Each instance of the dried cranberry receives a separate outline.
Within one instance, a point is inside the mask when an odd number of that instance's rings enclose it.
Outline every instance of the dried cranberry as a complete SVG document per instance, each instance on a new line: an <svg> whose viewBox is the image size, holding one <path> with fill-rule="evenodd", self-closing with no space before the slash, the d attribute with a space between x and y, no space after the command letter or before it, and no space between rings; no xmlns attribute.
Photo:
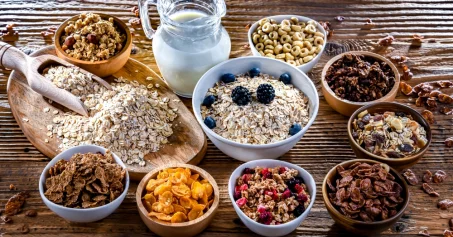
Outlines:
<svg viewBox="0 0 453 237"><path fill-rule="evenodd" d="M306 203L304 202L308 201L308 199L307 195L303 194L304 193L299 193L297 197L297 201L299 202Z"/></svg>
<svg viewBox="0 0 453 237"><path fill-rule="evenodd" d="M247 199L244 197L239 199L236 201L236 204L240 207L244 206L247 202Z"/></svg>
<svg viewBox="0 0 453 237"><path fill-rule="evenodd" d="M294 216L298 217L303 214L305 210L305 206L302 204L299 205L295 208L293 212Z"/></svg>
<svg viewBox="0 0 453 237"><path fill-rule="evenodd" d="M286 172L287 168L285 167L280 167L279 170L279 174L284 174L282 173Z"/></svg>
<svg viewBox="0 0 453 237"><path fill-rule="evenodd" d="M304 188L298 184L295 184L294 189L295 189L297 193L302 193L300 192L304 191Z"/></svg>
<svg viewBox="0 0 453 237"><path fill-rule="evenodd" d="M260 204L257 208L257 211L260 213L262 213L266 211L266 210L265 206L264 206Z"/></svg>
<svg viewBox="0 0 453 237"><path fill-rule="evenodd" d="M236 186L234 192L233 196L235 200L237 200L242 197L241 196L240 186Z"/></svg>
<svg viewBox="0 0 453 237"><path fill-rule="evenodd" d="M287 190L286 188L284 192L283 192L281 197L283 198L281 199L286 199L290 197L291 196L291 192L287 187Z"/></svg>
<svg viewBox="0 0 453 237"><path fill-rule="evenodd" d="M247 184L249 180L250 180L252 175L250 174L244 174L242 177L242 181Z"/></svg>
<svg viewBox="0 0 453 237"><path fill-rule="evenodd" d="M269 172L265 174L264 177L266 179L272 179L273 177L272 173Z"/></svg>
<svg viewBox="0 0 453 237"><path fill-rule="evenodd" d="M258 220L258 222L266 225L270 225L270 222L271 224L273 218L271 213L266 211L262 213L260 213Z"/></svg>
<svg viewBox="0 0 453 237"><path fill-rule="evenodd" d="M248 189L248 185L246 184L244 184L240 186L240 191L246 191Z"/></svg>
<svg viewBox="0 0 453 237"><path fill-rule="evenodd" d="M245 168L243 172L245 174L254 174L255 172L255 170L254 169L246 168Z"/></svg>

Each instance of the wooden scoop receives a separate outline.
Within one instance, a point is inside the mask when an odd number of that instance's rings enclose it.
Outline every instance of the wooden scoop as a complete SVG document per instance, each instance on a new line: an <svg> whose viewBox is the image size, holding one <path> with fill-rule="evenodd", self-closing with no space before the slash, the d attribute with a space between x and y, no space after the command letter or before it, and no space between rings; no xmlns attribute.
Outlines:
<svg viewBox="0 0 453 237"><path fill-rule="evenodd" d="M4 42L0 42L0 66L7 68L16 70L25 75L27 79L28 84L32 90L84 116L88 116L88 112L83 102L73 94L63 89L57 87L40 73L47 67L51 65L61 65L67 67L76 67L83 73L89 76L100 84L111 90L111 85L101 78L71 64L53 55L44 55L36 57L32 57L28 56L18 49Z"/></svg>

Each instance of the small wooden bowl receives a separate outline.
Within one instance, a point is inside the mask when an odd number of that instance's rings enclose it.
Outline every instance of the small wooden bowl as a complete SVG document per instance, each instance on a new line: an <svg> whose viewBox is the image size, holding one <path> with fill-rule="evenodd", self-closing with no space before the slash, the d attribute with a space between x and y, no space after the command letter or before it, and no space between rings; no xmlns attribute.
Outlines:
<svg viewBox="0 0 453 237"><path fill-rule="evenodd" d="M119 19L113 16L105 14L99 13L94 13L100 15L102 19L109 19L110 17L114 19L114 23L117 27L119 31L126 35L126 40L123 46L122 50L112 57L106 60L92 62L83 60L76 59L69 56L65 53L61 47L60 40L61 36L64 32L65 27L68 25L69 21L74 21L78 19L79 15L74 16L70 18L61 24L57 30L55 34L54 42L57 56L72 64L84 69L100 77L105 77L110 75L120 70L126 63L129 58L131 52L132 46L132 37L129 29L125 23Z"/></svg>
<svg viewBox="0 0 453 237"><path fill-rule="evenodd" d="M350 51L338 55L329 60L326 64L323 69L321 79L322 83L322 91L325 98L328 104L335 110L341 114L346 116L350 116L354 111L363 106L371 103L378 102L388 101L389 102L394 101L398 91L400 80L400 76L397 68L391 61L384 57L380 55L373 53L365 51ZM346 54L351 54L362 55L371 57L376 58L387 63L392 69L395 75L395 83L392 89L386 95L379 99L373 101L363 102L355 102L339 98L331 89L328 84L325 78L327 71L331 65Z"/></svg>
<svg viewBox="0 0 453 237"><path fill-rule="evenodd" d="M403 189L402 193L404 196L404 201L401 208L396 215L386 220L373 222L366 222L352 219L347 217L338 211L332 204L329 199L327 188L327 179L334 180L334 178L337 174L336 166L329 171L324 180L322 186L322 191L324 203L330 215L334 220L337 224L349 232L365 236L373 236L378 234L386 230L396 223L400 219L407 207L409 203L410 196L408 187L406 183L398 172L394 169L390 167L390 173L395 177L395 181L399 183ZM376 161L364 159L355 159L340 163L345 169L356 162L359 162L371 164L381 163Z"/></svg>
<svg viewBox="0 0 453 237"><path fill-rule="evenodd" d="M358 158L365 158L375 160L387 164L393 168L399 171L410 167L414 165L421 159L428 149L432 139L432 134L430 126L428 122L424 119L422 115L415 110L405 105L393 102L380 102L367 105L360 108L353 113L350 118L347 125L348 134L348 138L351 146L354 152ZM358 114L366 109L370 114L379 113L383 113L387 111L391 112L395 112L400 111L412 116L413 119L425 128L428 142L425 147L421 149L418 153L402 158L387 158L379 156L367 151L358 144L355 140L352 135L353 125L354 118L356 118Z"/></svg>
<svg viewBox="0 0 453 237"><path fill-rule="evenodd" d="M169 164L167 165L161 166L151 171L142 179L137 188L136 195L136 200L140 216L143 221L151 231L161 236L186 236L188 237L197 235L209 226L215 215L219 204L219 189L217 183L211 175L202 169L196 166L187 164ZM159 171L168 168L178 168L176 167L189 168L194 173L198 173L203 179L207 179L213 188L214 200L209 210L200 217L191 221L180 223L172 223L159 220L154 217L148 217L148 212L142 202L142 198L146 193L146 185L151 178L156 178Z"/></svg>

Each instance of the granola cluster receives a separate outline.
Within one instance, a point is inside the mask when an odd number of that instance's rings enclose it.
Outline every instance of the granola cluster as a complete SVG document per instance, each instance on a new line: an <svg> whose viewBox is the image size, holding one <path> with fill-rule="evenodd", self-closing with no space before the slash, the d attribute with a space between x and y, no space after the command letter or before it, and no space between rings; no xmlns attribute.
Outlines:
<svg viewBox="0 0 453 237"><path fill-rule="evenodd" d="M359 114L357 118L353 122L353 132L352 134L356 142L366 150L376 155L388 158L402 158L419 152L428 142L424 127L414 120L411 115L407 115L403 112L386 112L382 114L377 113L373 116L366 110Z"/></svg>
<svg viewBox="0 0 453 237"><path fill-rule="evenodd" d="M236 203L244 213L246 215L253 220L266 225L276 225L286 223L296 218L304 213L311 201L307 188L302 178L298 176L298 171L294 169L290 169L286 167L265 168L257 167L253 169L247 167L243 172L242 176L237 179L233 195Z"/></svg>
<svg viewBox="0 0 453 237"><path fill-rule="evenodd" d="M61 66L49 68L44 76L54 83L57 87L67 90L79 97L89 110L89 117L81 116L73 112L68 112L64 114L56 114L52 123L47 128L49 137L57 136L62 142L58 148L64 149L83 144L94 144L108 148L120 156L123 161L128 164L138 164L145 167L144 156L149 153L158 151L161 145L168 143L168 139L173 133L171 122L177 117L176 110L169 107L169 97L162 98L155 89L151 90L136 81L127 81L121 78L116 79L116 83L110 83L113 89L109 90L95 81L88 75L83 74L76 68L69 68Z"/></svg>
<svg viewBox="0 0 453 237"><path fill-rule="evenodd" d="M114 24L113 18L109 18L108 20L102 19L100 15L92 13L82 13L76 21L70 21L64 30L64 34L60 38L60 42L64 51L71 57L82 60L89 61L98 61L105 60L120 52L126 39L126 35L120 32Z"/></svg>
<svg viewBox="0 0 453 237"><path fill-rule="evenodd" d="M369 222L385 220L394 216L398 213L404 200L403 188L399 183L395 181L395 177L389 172L389 167L385 164L375 164L371 165L366 163L357 162L348 167L344 167L340 165L336 166L337 174L332 183L330 179L327 179L329 201L346 217L358 220Z"/></svg>
<svg viewBox="0 0 453 237"><path fill-rule="evenodd" d="M345 54L344 56L332 64L328 69L325 76L326 81L331 89L339 98L357 102L366 102L380 99L390 92L395 83L395 75L391 67L385 62L369 56L350 54Z"/></svg>
<svg viewBox="0 0 453 237"><path fill-rule="evenodd" d="M290 129L295 126L299 127L298 131L309 122L309 99L305 94L291 84L287 84L267 74L261 74L258 72L254 77L249 74L243 74L235 76L231 74L234 81L226 83L221 81L208 91L207 98L212 97L213 103L208 105L202 105L201 110L201 114L206 124L206 119L212 120L213 126L209 127L216 133L225 138L236 142L248 144L267 144L277 142L286 139L292 135Z"/></svg>
<svg viewBox="0 0 453 237"><path fill-rule="evenodd" d="M49 176L46 180L45 185L46 190L44 194L51 201L66 207L81 208L92 208L108 204L117 198L123 193L125 186L125 179L126 171L120 165L116 163L110 151L106 151L105 155L98 153L94 154L92 153L82 154L78 153L72 156L69 161L63 160L59 160L54 166L49 169Z"/></svg>

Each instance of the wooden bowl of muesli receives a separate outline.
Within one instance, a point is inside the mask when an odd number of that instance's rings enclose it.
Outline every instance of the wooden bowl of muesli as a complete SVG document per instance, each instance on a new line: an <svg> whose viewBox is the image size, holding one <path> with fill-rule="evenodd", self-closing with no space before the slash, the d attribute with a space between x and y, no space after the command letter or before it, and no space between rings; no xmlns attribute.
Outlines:
<svg viewBox="0 0 453 237"><path fill-rule="evenodd" d="M350 51L338 55L329 60L324 67L322 72L321 79L322 92L327 102L331 107L342 115L349 116L356 110L361 107L368 104L378 102L389 102L394 101L398 91L400 80L400 76L397 68L391 61L384 57L374 53L363 51ZM346 55L359 56L366 66L359 68L355 68L359 63L342 63ZM374 78L373 67L376 62L379 63L380 76ZM347 72L347 70L355 70L355 72ZM340 68L335 68L336 65ZM380 72L385 71L385 73Z"/></svg>
<svg viewBox="0 0 453 237"><path fill-rule="evenodd" d="M347 127L349 141L352 148L358 158L365 158L375 160L389 165L397 170L402 170L410 167L414 165L421 159L428 149L432 139L431 129L429 124L423 116L415 110L408 106L393 102L380 102L364 106L354 112L349 119ZM359 132L360 128L370 131L363 134Z"/></svg>
<svg viewBox="0 0 453 237"><path fill-rule="evenodd" d="M403 215L409 203L410 197L408 186L400 174L396 170L381 162L365 159L354 159L339 164L333 167L327 174L322 184L322 194L324 203L329 214L336 223L338 225L350 233L366 236L375 236L388 229L396 223ZM357 195L351 195L354 191ZM379 187L383 184L386 184L382 187ZM380 198L372 198L376 196ZM391 186L384 186L388 184Z"/></svg>
<svg viewBox="0 0 453 237"><path fill-rule="evenodd" d="M129 58L132 47L132 37L129 29L125 23L118 18L110 15L99 13L82 13L68 19L59 26L55 33L54 42L57 56L100 77L106 77L120 70L126 63ZM107 34L100 32L109 32ZM101 28L105 26L105 30Z"/></svg>

